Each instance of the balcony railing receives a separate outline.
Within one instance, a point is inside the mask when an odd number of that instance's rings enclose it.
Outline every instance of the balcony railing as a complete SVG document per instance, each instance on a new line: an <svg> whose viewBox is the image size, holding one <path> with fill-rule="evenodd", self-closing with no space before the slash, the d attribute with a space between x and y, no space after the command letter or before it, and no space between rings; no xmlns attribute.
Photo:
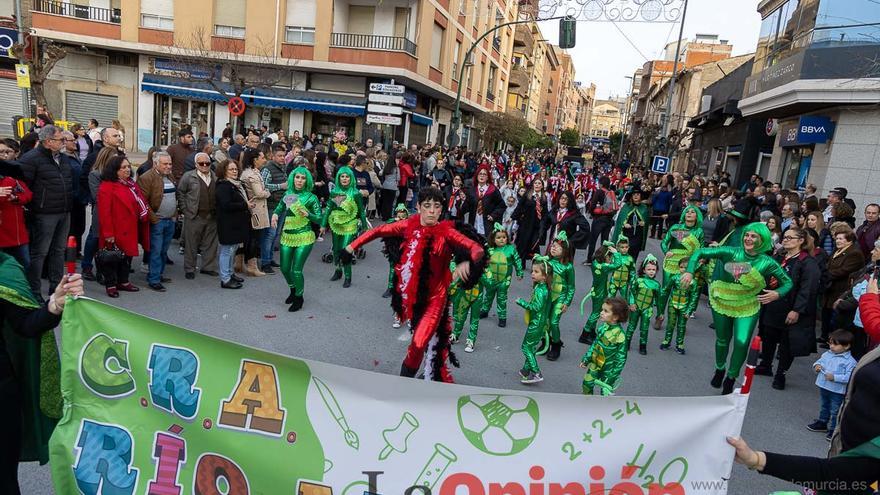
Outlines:
<svg viewBox="0 0 880 495"><path fill-rule="evenodd" d="M332 33L331 46L337 47L381 50L405 52L415 57L417 45L405 37L347 33Z"/></svg>
<svg viewBox="0 0 880 495"><path fill-rule="evenodd" d="M117 24L121 24L121 13L120 9L111 9L72 4L60 1L50 0L33 0L33 11L50 14L81 19L95 21Z"/></svg>

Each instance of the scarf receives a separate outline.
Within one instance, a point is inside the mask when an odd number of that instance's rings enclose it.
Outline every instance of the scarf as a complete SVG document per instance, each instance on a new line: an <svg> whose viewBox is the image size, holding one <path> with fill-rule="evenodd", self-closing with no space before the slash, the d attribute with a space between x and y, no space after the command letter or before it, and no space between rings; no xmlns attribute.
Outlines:
<svg viewBox="0 0 880 495"><path fill-rule="evenodd" d="M232 184L238 192L239 192L247 203L248 199L247 195L244 190L240 180L227 178L226 180Z"/></svg>
<svg viewBox="0 0 880 495"><path fill-rule="evenodd" d="M137 211L139 220L147 218L149 212L144 198L137 187L135 182L131 178L119 181L122 185L126 186L132 194L138 207Z"/></svg>

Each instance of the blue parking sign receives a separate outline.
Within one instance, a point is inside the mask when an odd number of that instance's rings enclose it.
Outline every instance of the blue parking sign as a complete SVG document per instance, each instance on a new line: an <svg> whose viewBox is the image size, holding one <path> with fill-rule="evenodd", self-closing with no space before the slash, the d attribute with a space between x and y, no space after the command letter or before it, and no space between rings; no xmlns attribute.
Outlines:
<svg viewBox="0 0 880 495"><path fill-rule="evenodd" d="M669 171L670 158L668 157L658 155L654 156L651 170L656 173L665 174Z"/></svg>

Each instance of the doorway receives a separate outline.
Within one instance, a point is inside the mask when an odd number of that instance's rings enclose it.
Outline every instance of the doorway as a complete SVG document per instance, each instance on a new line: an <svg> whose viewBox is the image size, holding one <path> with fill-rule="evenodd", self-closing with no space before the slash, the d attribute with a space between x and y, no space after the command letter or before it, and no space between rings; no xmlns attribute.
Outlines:
<svg viewBox="0 0 880 495"><path fill-rule="evenodd" d="M155 144L159 146L167 146L177 142L178 132L186 125L190 125L196 139L202 135L213 136L213 118L214 104L210 102L182 99L164 95L156 95L156 105L157 110L155 118Z"/></svg>

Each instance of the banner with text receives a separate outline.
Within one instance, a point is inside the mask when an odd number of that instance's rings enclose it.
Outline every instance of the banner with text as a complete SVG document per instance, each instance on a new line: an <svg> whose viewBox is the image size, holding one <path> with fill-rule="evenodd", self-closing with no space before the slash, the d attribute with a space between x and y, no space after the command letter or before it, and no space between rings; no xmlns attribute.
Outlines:
<svg viewBox="0 0 880 495"><path fill-rule="evenodd" d="M53 479L58 494L247 494L354 495L365 494L517 495L660 494L725 493L734 455L724 437L740 433L748 397L739 395L677 398L598 397L500 390L425 382L286 357L209 337L82 297L67 304L63 319L62 386L66 409L50 443Z"/></svg>

